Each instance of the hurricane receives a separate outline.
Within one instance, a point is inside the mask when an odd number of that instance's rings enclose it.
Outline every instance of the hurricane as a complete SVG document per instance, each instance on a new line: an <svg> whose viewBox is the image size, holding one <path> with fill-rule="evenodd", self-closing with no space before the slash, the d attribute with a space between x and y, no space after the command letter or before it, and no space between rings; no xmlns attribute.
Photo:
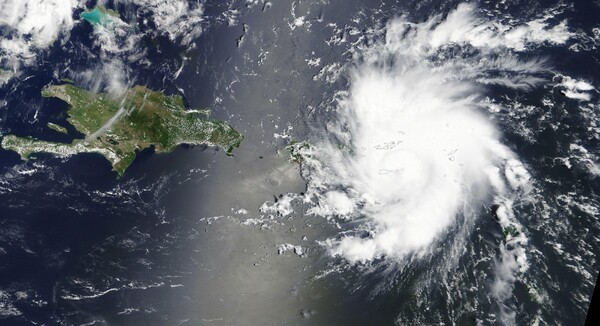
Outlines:
<svg viewBox="0 0 600 326"><path fill-rule="evenodd" d="M305 0L0 0L0 325L341 325L581 325L587 316L600 262L600 85L598 79L600 48L600 2L580 0L425 1Z"/></svg>
<svg viewBox="0 0 600 326"><path fill-rule="evenodd" d="M499 60L497 54L513 44L475 42L487 29L473 17L475 9L472 5L461 5L444 20L437 16L417 25L400 18L388 22L384 39L364 51L359 62L348 68L349 89L338 96L335 118L320 135L324 138L311 151L319 152L313 156L321 159L311 179L316 188L325 188L321 206L344 218L364 217L371 228L369 237L345 236L331 243L333 254L344 256L351 262L371 260L380 256L400 257L412 253L421 253L451 225L459 214L466 215L483 204L498 201L528 187L529 177L526 169L502 139L488 112L485 98L486 84L497 84L517 88L534 86L541 81L548 65L540 58L521 60L515 56ZM444 60L444 52L455 46L474 46L473 42L482 48L462 59ZM460 40L451 35L439 35L450 29L447 25L464 29L456 35L475 34ZM493 76L498 72L508 72L502 80ZM329 188L345 188L344 193Z"/></svg>
<svg viewBox="0 0 600 326"><path fill-rule="evenodd" d="M477 218L494 218L508 237L499 249L493 281L488 287L489 294L500 303L510 297L515 275L528 270L527 246L528 241L519 218L512 209L516 202L529 201L535 183L526 166L512 150L495 124L493 112L499 108L486 96L490 86L526 92L552 80L551 63L543 57L521 56L512 50L530 48L546 43L563 44L570 35L564 23L551 26L542 21L512 26L480 18L476 5L462 4L446 16L435 15L423 22L413 23L405 17L394 18L365 46L356 50L354 62L346 67L347 89L336 94L335 105L327 114L333 117L325 123L315 124L311 146L304 147L304 175L308 182L309 195L315 198L312 213L335 219L345 225L337 235L322 242L332 256L342 258L350 264L366 264L383 259L402 266L415 259L429 259L441 249L449 252L441 270L453 269L464 245L475 230L473 226ZM514 313L503 310L502 320L514 322Z"/></svg>

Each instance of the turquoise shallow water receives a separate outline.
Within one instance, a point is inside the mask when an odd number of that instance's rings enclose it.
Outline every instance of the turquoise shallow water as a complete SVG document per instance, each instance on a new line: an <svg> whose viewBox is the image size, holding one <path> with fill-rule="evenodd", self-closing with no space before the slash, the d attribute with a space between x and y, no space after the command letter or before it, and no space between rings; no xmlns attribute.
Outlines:
<svg viewBox="0 0 600 326"><path fill-rule="evenodd" d="M294 212L286 216L262 217L259 210L265 201L286 203L279 195L306 191L295 165L286 165L285 137L302 141L311 129L304 124L328 124L335 109L334 95L349 88L342 82L327 82L325 72L354 62L348 47L368 45L363 36L372 28L378 33L387 20L406 14L411 22L421 22L436 14L444 15L460 1L406 1L334 0L323 3L291 0L272 2L272 6L248 6L245 1L205 1L203 33L188 50L156 29L151 11L143 11L130 1L117 8L127 28L110 11L90 9L73 29L36 64L24 67L20 75L36 77L17 79L0 87L0 134L30 135L52 141L71 142L75 134L71 126L69 136L45 128L47 122L66 123L65 103L39 97L44 85L63 83L63 77L90 88L114 75L104 75L100 64L116 62L137 83L171 94L184 94L191 107L208 107L217 118L232 122L246 137L232 158L207 146L183 147L171 154L140 153L123 178L116 180L108 162L99 155L85 154L65 159L44 155L23 163L16 153L0 150L0 325L62 324L314 325L412 325L419 324L502 325L492 319L503 307L496 307L489 295L496 274L493 263L504 238L493 206L482 210L451 269L445 262L460 234L450 231L435 249L439 257L414 261L401 270L384 262L360 269L343 268L316 242L355 228L357 221L330 223L326 218L305 213L309 207L293 206ZM503 103L504 110L490 114L503 135L502 142L511 147L534 174L539 195L533 204L515 207L531 242L527 283L516 281L508 303L516 314L515 324L529 324L538 312L545 320L568 325L582 325L593 278L598 269L600 226L598 216L600 182L587 174L585 164L571 151L571 143L584 147L592 154L600 153L600 140L589 130L596 121L597 103L590 107L565 96L551 86L511 93L502 87L492 87L484 94ZM551 46L517 53L524 57L544 55L554 71L592 82L600 49L573 51ZM128 36L140 37L139 49L100 55L102 44L87 23L97 27L120 25ZM515 14L517 21L533 21L555 1L509 0L494 18ZM569 26L591 32L596 26L600 8L581 10L577 2L556 20L567 18ZM535 284L546 302L536 302L525 284ZM305 253L279 252L279 245L301 246ZM441 55L469 55L471 49L450 48ZM496 4L482 1L480 5L496 8ZM130 52L141 61L130 62ZM233 14L231 26L225 15Z"/></svg>
<svg viewBox="0 0 600 326"><path fill-rule="evenodd" d="M96 24L100 24L105 25L107 21L106 16L106 14L100 10L96 8L90 12L85 12L80 15L80 19L81 18L85 20L94 25Z"/></svg>

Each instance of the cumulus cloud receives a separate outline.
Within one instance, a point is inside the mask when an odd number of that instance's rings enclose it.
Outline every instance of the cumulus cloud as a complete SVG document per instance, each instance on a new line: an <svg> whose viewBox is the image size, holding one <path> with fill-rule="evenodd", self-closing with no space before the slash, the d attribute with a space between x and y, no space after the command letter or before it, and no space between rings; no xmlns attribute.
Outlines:
<svg viewBox="0 0 600 326"><path fill-rule="evenodd" d="M554 77L554 81L556 82L555 88L556 87L561 91L564 96L581 101L590 101L593 93L594 94L598 92L592 85L585 81L579 80L574 79L568 76L564 76L559 74Z"/></svg>
<svg viewBox="0 0 600 326"><path fill-rule="evenodd" d="M434 17L425 23L416 25L416 33L413 41L422 47L435 48L454 43L466 43L480 49L490 49L507 48L519 51L525 50L528 46L543 43L555 45L563 44L576 34L568 30L567 23L563 21L551 26L549 22L551 17L545 17L520 24L512 25L483 19L477 15L476 7L470 3L462 3L444 19L439 16ZM398 36L393 28L390 37ZM413 45L413 49L420 49Z"/></svg>
<svg viewBox="0 0 600 326"><path fill-rule="evenodd" d="M81 2L76 0L4 0L0 4L0 66L18 73L19 67L34 65L38 56L59 40L64 43L75 24L74 10L82 6ZM125 3L132 3L139 6L140 13L147 14L156 27L156 33L166 35L172 41L185 46L190 46L197 37L201 35L204 8L202 2L198 1L172 0L124 0ZM140 34L136 33L137 29L114 17L110 26L99 26L95 27L96 44L100 47L102 55L112 62L116 55L123 57L128 61L139 61L143 59L145 53L139 46Z"/></svg>
<svg viewBox="0 0 600 326"><path fill-rule="evenodd" d="M38 53L52 45L60 37L68 34L74 25L73 16L73 11L78 5L77 0L7 0L0 3L0 26L3 32L0 38L0 52L1 64L17 70L20 65L30 65L34 63Z"/></svg>
<svg viewBox="0 0 600 326"><path fill-rule="evenodd" d="M186 46L191 44L202 32L202 26L204 7L200 1L172 0L131 0L135 3L140 6L141 10L149 12L159 33L167 35L171 41L175 41Z"/></svg>

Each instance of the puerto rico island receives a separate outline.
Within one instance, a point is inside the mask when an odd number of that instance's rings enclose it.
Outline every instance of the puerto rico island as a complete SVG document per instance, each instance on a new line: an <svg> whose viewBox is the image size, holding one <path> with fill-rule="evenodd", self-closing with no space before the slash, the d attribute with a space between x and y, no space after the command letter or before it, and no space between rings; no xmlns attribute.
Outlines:
<svg viewBox="0 0 600 326"><path fill-rule="evenodd" d="M120 178L136 156L136 152L154 145L156 153L173 151L178 145L185 144L193 145L204 144L223 147L230 156L233 149L240 146L243 136L227 123L208 118L209 110L186 110L182 97L178 95L168 96L161 92L153 91L143 86L135 86L127 90L123 96L116 98L104 93L95 94L70 84L46 86L42 91L42 97L55 97L68 103L68 122L85 135L85 139L76 139L71 143L59 143L12 135L5 135L0 145L5 149L15 151L26 161L33 153L49 153L62 157L83 153L98 153L108 159ZM64 127L52 124L54 130L67 131Z"/></svg>

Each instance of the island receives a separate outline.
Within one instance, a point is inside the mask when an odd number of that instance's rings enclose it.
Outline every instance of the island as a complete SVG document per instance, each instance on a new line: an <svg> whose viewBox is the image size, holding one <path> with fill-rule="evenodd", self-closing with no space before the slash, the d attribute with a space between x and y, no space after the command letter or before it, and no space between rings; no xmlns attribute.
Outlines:
<svg viewBox="0 0 600 326"><path fill-rule="evenodd" d="M42 91L42 96L58 98L68 104L68 122L78 131L85 135L84 139L79 138L70 143L60 143L13 135L5 135L0 145L5 149L15 151L26 161L35 153L50 153L60 157L64 157L82 153L100 153L112 164L114 170L120 178L135 158L136 152L153 146L157 153L173 151L178 145L184 144L193 145L204 144L223 147L230 156L234 148L238 147L243 139L242 135L226 122L210 119L208 110L186 110L182 96L176 95L168 96L161 92L151 90L143 86L135 86L125 91L122 96L115 97L105 93L94 93L70 84L46 86ZM48 127L58 131L67 131L54 124Z"/></svg>
<svg viewBox="0 0 600 326"><path fill-rule="evenodd" d="M120 18L117 12L112 10L108 9L101 5L97 5L94 9L90 11L86 11L80 14L80 18L88 22L94 26L101 26L107 28L116 21L121 22Z"/></svg>
<svg viewBox="0 0 600 326"><path fill-rule="evenodd" d="M51 129L61 133L67 134L68 132L66 128L54 123L48 121L47 126Z"/></svg>

